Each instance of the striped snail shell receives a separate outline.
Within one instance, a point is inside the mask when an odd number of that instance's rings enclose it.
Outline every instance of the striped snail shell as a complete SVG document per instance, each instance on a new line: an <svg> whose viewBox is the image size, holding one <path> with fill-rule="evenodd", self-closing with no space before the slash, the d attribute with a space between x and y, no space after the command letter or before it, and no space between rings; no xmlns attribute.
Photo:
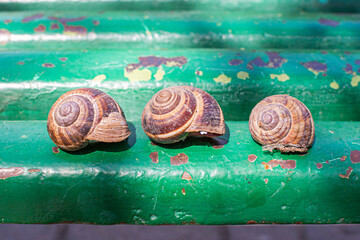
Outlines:
<svg viewBox="0 0 360 240"><path fill-rule="evenodd" d="M68 151L76 151L86 146L90 140L105 142L119 142L127 138L131 134L123 112L117 102L107 94L99 90L90 88L82 88L70 91L61 96L54 104L51 109L48 116L47 127L49 135L53 142L61 148Z"/></svg>
<svg viewBox="0 0 360 240"><path fill-rule="evenodd" d="M263 149L270 151L276 149L282 152L307 152L308 148L314 143L314 123L310 112L306 106L302 102L295 98L287 95L275 95L266 98L259 102L254 108L251 113L249 121L249 126L250 132L254 140L263 145Z"/></svg>
<svg viewBox="0 0 360 240"><path fill-rule="evenodd" d="M147 104L144 109L142 116L142 123L143 129L149 138L156 142L164 144L174 143L184 139L189 135L193 136L214 137L225 134L225 124L222 110L216 101L211 95L200 89L189 86L177 86L163 89L156 93Z"/></svg>

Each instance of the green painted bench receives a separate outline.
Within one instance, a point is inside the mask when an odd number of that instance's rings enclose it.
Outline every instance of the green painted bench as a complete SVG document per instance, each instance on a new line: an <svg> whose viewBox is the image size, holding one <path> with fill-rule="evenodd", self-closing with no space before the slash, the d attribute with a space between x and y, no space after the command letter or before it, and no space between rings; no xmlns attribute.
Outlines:
<svg viewBox="0 0 360 240"><path fill-rule="evenodd" d="M0 193L0 218L2 223L44 223L145 224L155 225L168 224L341 223L359 223L360 121L360 28L359 1L352 0L346 3L309 0L295 1L213 1L150 1L146 0L126 1L97 1L85 0L58 2L33 0L29 1L1 1L0 6ZM70 153L57 149L47 134L46 123L48 111L57 98L67 91L81 87L93 87L103 90L119 102L127 118L132 134L126 142L111 144L97 143L77 152ZM227 125L227 134L215 139L190 138L183 142L167 146L159 146L152 143L143 132L140 121L143 108L152 95L162 88L177 85L193 85L211 93L222 107ZM274 94L289 94L304 102L311 112L315 121L316 137L314 146L304 155L263 152L260 146L253 141L248 130L247 122L252 108L265 97ZM186 154L189 160L181 162L173 160L179 154ZM344 15L337 12L352 13Z"/></svg>

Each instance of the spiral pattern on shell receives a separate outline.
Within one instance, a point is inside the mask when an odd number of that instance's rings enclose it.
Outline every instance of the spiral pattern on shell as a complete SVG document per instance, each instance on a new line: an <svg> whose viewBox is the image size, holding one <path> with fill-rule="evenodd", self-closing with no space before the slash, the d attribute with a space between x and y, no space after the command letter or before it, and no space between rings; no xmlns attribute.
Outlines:
<svg viewBox="0 0 360 240"><path fill-rule="evenodd" d="M70 91L61 96L54 104L49 112L47 126L48 132L50 137L54 143L64 150L73 151L80 149L86 146L90 140L108 142L114 142L121 141L128 137L130 133L124 114L117 102L108 95L98 89L86 88L82 88Z"/></svg>
<svg viewBox="0 0 360 240"><path fill-rule="evenodd" d="M286 95L275 95L266 98L258 103L254 108L251 113L249 121L249 130L254 140L263 145L264 150L272 151L273 149L277 149L283 152L306 152L313 143L314 141L314 123L310 112L304 104L296 98Z"/></svg>
<svg viewBox="0 0 360 240"><path fill-rule="evenodd" d="M144 109L142 116L142 125L145 132L150 138L156 142L165 144L177 142L183 139L190 134L196 136L198 135L210 137L219 136L225 134L225 124L221 108L216 101L211 95L200 89L188 86L179 86L177 87L169 87L161 90L153 96Z"/></svg>

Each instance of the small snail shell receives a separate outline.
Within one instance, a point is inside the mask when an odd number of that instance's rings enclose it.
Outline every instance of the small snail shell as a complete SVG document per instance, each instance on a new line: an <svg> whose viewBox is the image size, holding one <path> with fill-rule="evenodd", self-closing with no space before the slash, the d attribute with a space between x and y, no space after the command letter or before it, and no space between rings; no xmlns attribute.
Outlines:
<svg viewBox="0 0 360 240"><path fill-rule="evenodd" d="M68 151L73 151L78 150L86 146L90 140L105 142L119 142L127 138L131 134L123 112L115 100L105 93L99 90L90 88L82 88L70 91L61 96L54 104L51 109L48 116L47 127L49 135L53 142L61 148Z"/></svg>
<svg viewBox="0 0 360 240"><path fill-rule="evenodd" d="M258 103L254 108L251 113L249 121L249 126L250 132L254 140L263 145L263 149L271 151L277 149L283 152L306 152L313 143L314 141L314 123L310 112L306 106L302 102L295 98L287 95L275 95L266 98Z"/></svg>
<svg viewBox="0 0 360 240"><path fill-rule="evenodd" d="M149 138L156 142L164 144L168 144L177 142L186 138L189 134L193 136L215 137L225 134L225 124L222 110L216 101L211 95L200 89L189 86L178 86L174 87L169 87L161 90L152 97L145 107L142 116L142 125L145 132Z"/></svg>

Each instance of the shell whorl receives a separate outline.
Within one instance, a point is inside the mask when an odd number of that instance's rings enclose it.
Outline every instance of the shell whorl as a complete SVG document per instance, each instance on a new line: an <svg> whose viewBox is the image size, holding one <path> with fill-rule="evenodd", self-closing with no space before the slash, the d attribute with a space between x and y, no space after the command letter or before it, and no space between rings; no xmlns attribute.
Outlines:
<svg viewBox="0 0 360 240"><path fill-rule="evenodd" d="M112 133L118 135L117 140L129 135L128 127L126 123L125 117L119 105L110 96L99 90L88 88L82 88L70 91L61 96L53 105L49 113L47 126L49 135L53 142L61 148L65 150L74 151L84 147L88 144L88 140L105 141L109 138L103 137L91 138L96 130L98 125L105 119L107 119L117 113L116 117L118 118L122 125L124 131Z"/></svg>
<svg viewBox="0 0 360 240"><path fill-rule="evenodd" d="M193 87L183 86L179 86L177 87L169 87L161 90L153 96L144 109L142 117L142 125L145 132L151 139L157 142L167 144L177 142L183 139L189 134L196 135L201 132L209 136L218 136L225 133L225 125L221 109L213 97L201 90ZM208 112L209 109L217 109L212 111ZM204 100L207 101L205 105Z"/></svg>
<svg viewBox="0 0 360 240"><path fill-rule="evenodd" d="M266 98L257 104L252 111L249 120L249 130L254 140L263 145L264 150L270 150L277 149L283 152L306 152L312 144L314 140L314 123L310 112L303 103L295 98L285 95L275 95Z"/></svg>

